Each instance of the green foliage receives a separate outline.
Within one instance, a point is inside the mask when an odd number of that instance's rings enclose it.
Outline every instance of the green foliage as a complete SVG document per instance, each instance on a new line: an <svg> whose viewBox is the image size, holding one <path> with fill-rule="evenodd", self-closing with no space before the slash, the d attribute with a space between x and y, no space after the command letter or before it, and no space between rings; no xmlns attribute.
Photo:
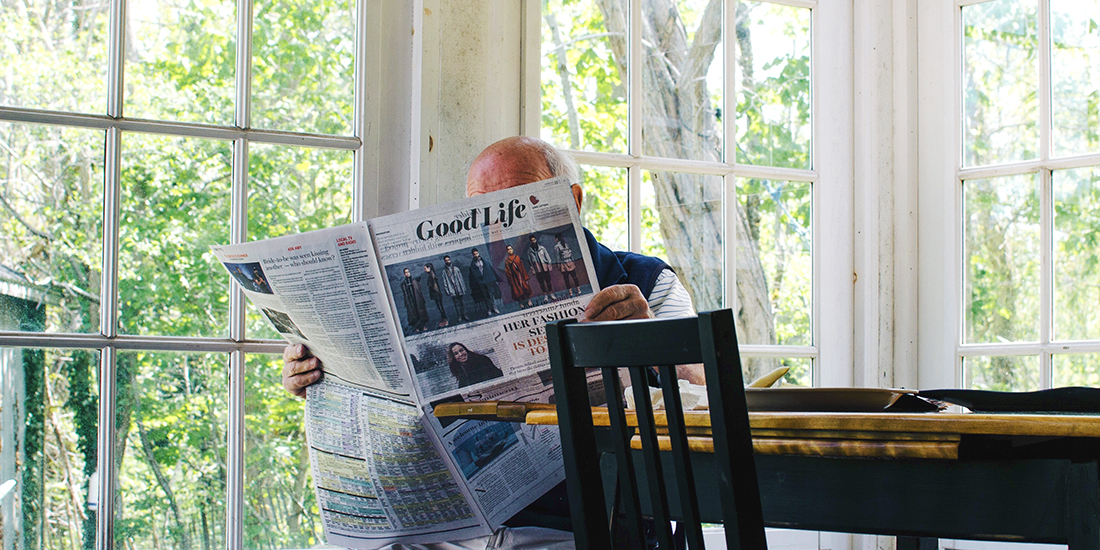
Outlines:
<svg viewBox="0 0 1100 550"><path fill-rule="evenodd" d="M757 231L753 237L757 244L768 282L769 297L774 315L776 342L781 345L811 345L812 279L813 267L812 263L811 186L806 183L775 180L741 179L738 183L738 197L745 205L746 211L754 212L758 217L753 224ZM801 372L788 375L793 379L809 378L808 371L804 376Z"/></svg>
<svg viewBox="0 0 1100 550"><path fill-rule="evenodd" d="M350 134L353 96L354 54L354 0L261 0L254 3L252 88L254 94L253 127L330 134Z"/></svg>
<svg viewBox="0 0 1100 550"><path fill-rule="evenodd" d="M564 147L605 152L625 152L627 136L627 89L623 79L625 71L615 58L612 48L612 40L624 41L624 36L609 34L600 11L594 2L543 0L543 16L563 29L556 41L548 24L543 24L542 89L542 132L545 139ZM571 114L558 68L563 62L569 74L567 80L571 90L573 113ZM578 121L578 129L571 129L569 122L571 115Z"/></svg>
<svg viewBox="0 0 1100 550"><path fill-rule="evenodd" d="M965 342L989 342L1037 341L1038 337L1040 241L1039 236L1039 202L1037 173L1020 176L964 182L966 218L965 235L967 266L966 279L967 297Z"/></svg>
<svg viewBox="0 0 1100 550"><path fill-rule="evenodd" d="M798 168L810 168L811 95L809 27L809 10L750 2L739 5L738 24L738 53L743 77L738 87L737 112L737 163ZM777 42L783 45L781 49L772 50L768 47Z"/></svg>
<svg viewBox="0 0 1100 550"><path fill-rule="evenodd" d="M46 464L48 460L44 452L47 425L46 414L46 376L43 350L22 350L22 356L24 383L24 400L22 404L25 424L22 446L24 458L21 483L22 488L23 520L22 530L25 548L34 548L39 546L38 542L44 529L48 529L45 522L48 511L43 509L39 495L46 490L44 485Z"/></svg>
<svg viewBox="0 0 1100 550"><path fill-rule="evenodd" d="M177 337L227 337L229 278L209 252L209 245L229 242L231 151L230 142L123 133L119 255L120 333ZM120 352L116 364L119 500L115 521L117 545L135 548L224 547L226 474L227 372L225 355ZM45 326L27 330L88 333L99 332L105 132L0 123L0 226L3 263L50 292ZM219 124L232 124L236 66L234 4L207 0L170 0L130 6L132 40L126 55L126 116ZM349 134L352 109L352 2L265 2L256 5L255 127ZM22 60L0 68L0 104L105 113L105 69L106 3L64 4L33 0L16 9L0 8L0 57ZM302 403L283 392L273 360L263 359L262 376L248 376L246 432L247 447L246 544L250 547L308 547L321 541L318 513L309 481L302 422ZM42 511L24 506L24 519L50 518L46 547L95 546L95 517L68 488L84 489L96 470L97 406L95 353L49 352L51 371L42 379L54 397L54 415L34 413L35 430L45 430L50 457L65 457L72 469L56 461L45 464L45 484L24 484L23 502L44 502ZM249 152L249 237L257 238L350 222L351 153L253 145ZM249 315L249 334L277 337L260 315Z"/></svg>
<svg viewBox="0 0 1100 550"><path fill-rule="evenodd" d="M1037 4L1007 0L964 6L963 11L963 55L964 165L978 165L1007 162L1038 157L1038 103L1037 62L1038 57Z"/></svg>

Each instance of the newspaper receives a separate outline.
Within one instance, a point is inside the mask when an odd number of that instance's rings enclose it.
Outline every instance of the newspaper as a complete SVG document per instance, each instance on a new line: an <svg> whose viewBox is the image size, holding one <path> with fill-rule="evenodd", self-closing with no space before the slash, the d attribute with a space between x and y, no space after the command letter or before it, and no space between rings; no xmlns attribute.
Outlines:
<svg viewBox="0 0 1100 550"><path fill-rule="evenodd" d="M549 403L553 397L544 324L558 319L579 318L599 286L568 182L560 178L364 222L244 244L211 248L251 300L289 342L305 344L324 363L324 380L308 389L305 417L312 472L328 544L371 549L394 542L430 543L485 535L565 478L556 427L434 418L432 408L441 402L499 400Z"/></svg>

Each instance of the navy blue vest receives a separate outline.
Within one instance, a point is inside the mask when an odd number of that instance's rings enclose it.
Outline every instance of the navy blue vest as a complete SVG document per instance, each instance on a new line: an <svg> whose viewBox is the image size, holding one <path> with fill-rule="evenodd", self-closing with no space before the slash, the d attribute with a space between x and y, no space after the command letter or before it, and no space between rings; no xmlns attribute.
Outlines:
<svg viewBox="0 0 1100 550"><path fill-rule="evenodd" d="M639 288L644 297L648 300L660 273L665 269L672 269L665 262L657 258L629 252L613 251L598 242L588 230L584 229L586 240L593 258L594 269L601 289L618 284L634 284Z"/></svg>

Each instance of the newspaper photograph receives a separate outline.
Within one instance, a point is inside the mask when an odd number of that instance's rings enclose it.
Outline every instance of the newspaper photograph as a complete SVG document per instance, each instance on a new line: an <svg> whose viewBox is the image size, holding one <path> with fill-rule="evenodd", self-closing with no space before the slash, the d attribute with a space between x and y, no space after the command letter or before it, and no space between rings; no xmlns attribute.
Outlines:
<svg viewBox="0 0 1100 550"><path fill-rule="evenodd" d="M385 277L394 298L395 316L403 334L414 386L422 404L440 397L549 369L544 324L565 318L580 318L597 285L572 193L564 179L555 179L446 204L377 219L370 222Z"/></svg>

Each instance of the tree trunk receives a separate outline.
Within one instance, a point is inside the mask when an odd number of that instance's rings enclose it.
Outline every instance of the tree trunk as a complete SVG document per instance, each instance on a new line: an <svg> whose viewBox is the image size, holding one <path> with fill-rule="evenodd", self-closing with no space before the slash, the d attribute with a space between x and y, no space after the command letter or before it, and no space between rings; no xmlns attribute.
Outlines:
<svg viewBox="0 0 1100 550"><path fill-rule="evenodd" d="M180 549L185 550L191 550L190 531L183 518L168 479L163 473L156 459L146 431L141 421L137 419L136 424L143 452L150 468L153 472L158 484L165 493L173 519L179 531Z"/></svg>
<svg viewBox="0 0 1100 550"><path fill-rule="evenodd" d="M724 207L734 209L734 223L728 234L724 234L723 185L716 183L713 176L664 172L650 174L668 260L692 296L699 311L720 307L725 300L720 278L725 266L724 255L716 252L728 250L726 239L735 238L736 324L741 344L776 344L774 317L757 240L749 222L751 215L739 201ZM710 0L691 43L674 1L668 0L644 0L643 5L644 82L643 155L721 162L721 138L705 77L721 37L722 1ZM619 0L599 0L599 6L611 37L611 50L625 79L627 64L627 17ZM743 359L745 376L752 378L775 367L775 359ZM725 117L729 124L736 117ZM747 32L739 28L738 37Z"/></svg>

